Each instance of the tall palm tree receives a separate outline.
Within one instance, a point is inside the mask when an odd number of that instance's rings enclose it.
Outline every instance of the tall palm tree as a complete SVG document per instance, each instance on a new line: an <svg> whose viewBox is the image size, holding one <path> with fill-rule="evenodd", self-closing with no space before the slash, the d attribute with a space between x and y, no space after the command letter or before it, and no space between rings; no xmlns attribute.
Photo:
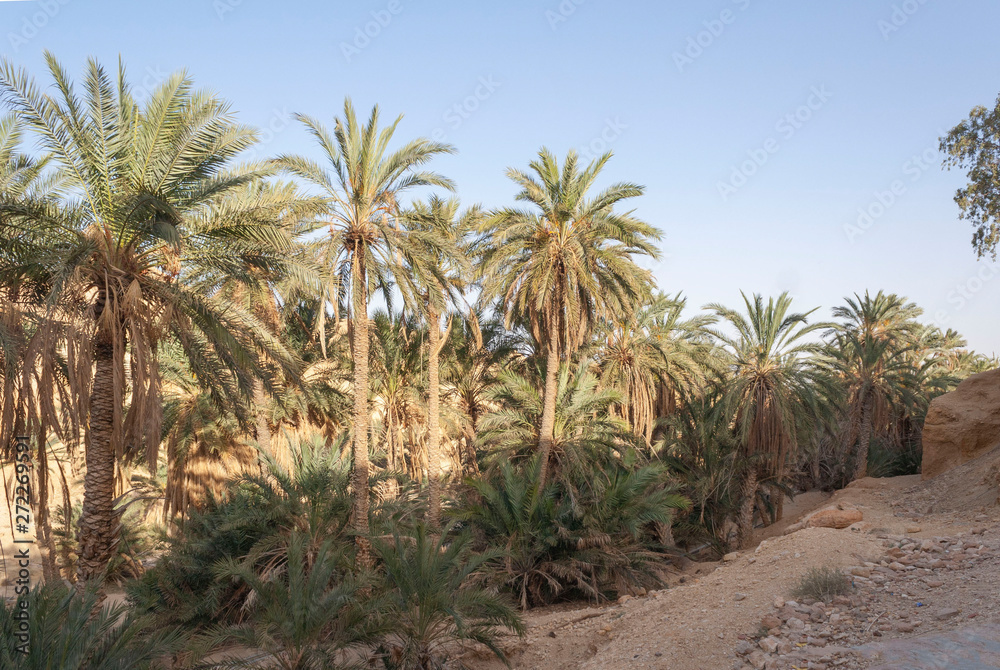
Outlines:
<svg viewBox="0 0 1000 670"><path fill-rule="evenodd" d="M462 249L466 242L466 237L481 218L481 209L475 206L463 212L459 212L460 204L457 198L444 199L433 195L426 204L417 200L405 217L410 239L403 251L410 273L403 273L406 280L400 283L412 303L419 303L428 326L427 442L428 474L428 504L427 525L433 531L440 527L440 444L441 440L440 377L440 357L453 323L452 318L448 319L446 332L441 329L441 319L450 304L458 304L470 270L468 260Z"/></svg>
<svg viewBox="0 0 1000 670"><path fill-rule="evenodd" d="M916 320L922 313L921 309L911 302L907 302L906 298L893 294L887 294L880 290L874 297L867 290L863 297L857 294L845 298L845 305L835 307L832 311L834 318L842 320L841 328L864 337L869 335L876 339L887 339L897 343L910 340L915 334L919 326Z"/></svg>
<svg viewBox="0 0 1000 670"><path fill-rule="evenodd" d="M403 265L400 250L407 238L400 221L400 198L406 191L423 186L435 186L453 190L453 183L447 178L420 168L437 155L454 152L451 146L422 139L413 140L393 152L389 147L401 118L384 128L379 128L379 108L374 106L366 124L360 124L351 101L346 99L342 117L336 119L332 135L319 121L303 115L297 116L320 146L329 168L303 157L283 156L279 160L288 170L318 187L329 202L328 213L330 257L340 265L342 276L349 276L352 319L351 341L354 361L353 476L355 503L352 526L357 534L360 563L365 565L371 562L371 548L368 538L368 437L370 418L368 370L369 343L368 320L368 299L373 287L381 288L389 302L390 282Z"/></svg>
<svg viewBox="0 0 1000 670"><path fill-rule="evenodd" d="M57 207L42 208L29 218L30 224L4 221L3 237L20 249L20 259L0 250L0 265L5 276L31 282L47 304L57 306L72 325L66 344L75 394L84 399L86 458L85 496L79 528L78 576L85 581L101 574L118 540L119 514L113 507L117 462L138 457L144 446L146 462L156 467L162 408L156 350L164 339L175 338L202 380L213 379L212 392L218 397L229 396L238 409L257 376L271 384L263 358L287 375L295 374L295 360L253 316L217 296L221 277L234 277L254 285L253 268L280 267L288 245L287 231L274 222L276 212L300 206L283 190L257 187L271 171L261 164L233 165L234 158L256 142L257 132L236 122L225 102L211 94L195 91L186 73L173 74L141 105L135 100L122 63L114 77L95 61L88 61L81 98L67 72L51 54L45 54L55 91L45 94L29 74L5 61L0 62L0 91L52 159L65 180L69 196Z"/></svg>
<svg viewBox="0 0 1000 670"><path fill-rule="evenodd" d="M490 235L484 246L482 258L483 293L487 303L497 299L509 325L514 316L525 321L546 363L544 400L537 446L541 456L540 486L544 486L553 438L560 360L567 359L584 344L602 319L626 320L649 295L653 284L651 273L635 264L635 256L659 257L653 242L661 238L659 231L628 213L614 212L617 205L644 192L641 186L630 183L616 183L589 198L588 193L612 155L607 153L581 169L576 152L570 151L561 169L556 158L544 147L530 164L531 174L511 167L506 175L521 188L515 199L530 205L531 209L509 208L496 211L482 227Z"/></svg>
<svg viewBox="0 0 1000 670"><path fill-rule="evenodd" d="M664 395L685 396L703 384L708 370L705 364L711 346L706 340L703 329L712 322L711 316L703 315L686 321L680 318L687 299L659 294L639 310L633 319L608 323L601 336L596 358L603 384L619 390L625 401L618 411L629 424L633 432L644 437L648 447L652 444L654 424L665 408Z"/></svg>
<svg viewBox="0 0 1000 670"><path fill-rule="evenodd" d="M913 388L912 368L907 361L916 350L923 328L916 320L923 312L918 306L895 294L887 294L880 290L874 297L867 290L863 296L845 297L845 305L833 308L833 316L842 321L831 331L835 339L833 350L835 365L848 390L847 403L849 432L847 436L854 459L853 479L862 478L866 475L869 445L872 438L888 429L891 421L891 409L902 394Z"/></svg>
<svg viewBox="0 0 1000 670"><path fill-rule="evenodd" d="M787 456L797 447L797 429L803 417L815 417L821 414L821 389L828 384L825 374L813 359L821 350L821 342L806 339L829 325L821 323L808 324L808 317L815 310L805 313L791 313L791 299L786 292L765 302L762 296L755 294L752 300L743 294L745 314L716 303L706 306L735 332L711 331L722 344L727 360L727 372L722 402L733 422L737 441L749 463L742 482L741 504L737 522L739 548L747 548L752 540L754 506L761 477L780 479L784 474Z"/></svg>
<svg viewBox="0 0 1000 670"><path fill-rule="evenodd" d="M853 479L863 478L867 472L869 445L876 432L872 429L875 424L882 426L890 423L892 408L906 403L916 385L913 367L906 358L913 346L897 346L892 340L847 329L838 335L832 347L834 365L847 389L847 409L850 428L849 441L853 446L854 464Z"/></svg>

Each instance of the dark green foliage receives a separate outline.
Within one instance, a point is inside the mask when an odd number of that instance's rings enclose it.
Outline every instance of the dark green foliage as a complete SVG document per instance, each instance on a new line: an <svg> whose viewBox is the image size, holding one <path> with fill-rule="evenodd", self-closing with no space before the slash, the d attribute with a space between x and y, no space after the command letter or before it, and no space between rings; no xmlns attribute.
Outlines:
<svg viewBox="0 0 1000 670"><path fill-rule="evenodd" d="M156 565L129 589L130 596L141 609L155 612L165 621L199 628L211 623L243 621L246 613L243 607L249 591L243 582L219 579L216 567L226 561L248 561L262 571L278 570L285 563L290 536L297 533L309 539L311 552L315 552L325 541L349 545L350 534L348 528L351 500L348 490L349 460L320 441L314 444L305 443L291 446L293 468L286 470L268 458L267 476L244 475L230 482L225 500L210 498L204 509L192 512L183 529L183 533ZM413 498L405 492L392 503L382 503L372 494L371 521L373 528L383 531L399 522L414 510ZM370 490L374 491L382 477L373 477Z"/></svg>
<svg viewBox="0 0 1000 670"><path fill-rule="evenodd" d="M379 632L379 616L372 603L358 592L364 581L346 571L350 566L345 551L347 544L327 541L314 548L312 537L294 532L288 539L280 567L260 572L250 560L225 559L216 567L216 574L220 580L237 582L250 592L245 605L248 615L244 623L213 626L193 644L196 657L202 657L210 651L234 644L257 651L278 667L288 670L319 670L347 668L353 666L343 660L343 651L372 644ZM261 667L256 656L250 657L229 655L217 667Z"/></svg>
<svg viewBox="0 0 1000 670"><path fill-rule="evenodd" d="M386 670L436 670L442 668L456 641L473 642L485 646L505 663L506 658L498 643L500 635L506 630L523 636L524 627L516 610L506 599L483 586L484 574L502 558L502 552L495 550L474 553L469 533L452 534L450 529L439 535L431 535L423 524L416 527L412 537L394 533L392 542L376 542L375 546L384 576L384 591L378 602L379 616L385 619L387 633L379 647L379 654Z"/></svg>
<svg viewBox="0 0 1000 670"><path fill-rule="evenodd" d="M36 586L18 603L0 602L0 668L7 670L140 670L168 667L158 661L179 647L180 635L175 629L151 628L151 621L137 616L125 603L106 605L97 610L99 601L97 585L92 585L81 593L68 589L61 582ZM27 608L30 640L27 654L21 653L17 636L21 601Z"/></svg>
<svg viewBox="0 0 1000 670"><path fill-rule="evenodd" d="M504 550L504 560L488 568L493 581L516 597L522 608L573 595L598 600L636 587L657 585L654 561L663 554L651 529L656 523L670 524L673 510L686 508L688 502L667 486L665 469L652 465L630 468L622 464L592 471L590 481L571 487L559 478L540 489L538 485L539 459L534 459L522 468L503 464L489 478L469 481L473 493L457 516L470 526L481 547Z"/></svg>

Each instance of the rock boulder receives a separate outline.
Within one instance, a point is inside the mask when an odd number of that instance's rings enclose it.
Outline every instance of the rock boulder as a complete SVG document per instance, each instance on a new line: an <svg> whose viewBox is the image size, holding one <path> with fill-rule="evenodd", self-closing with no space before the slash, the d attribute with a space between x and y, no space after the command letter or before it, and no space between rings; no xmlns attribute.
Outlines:
<svg viewBox="0 0 1000 670"><path fill-rule="evenodd" d="M1000 444L1000 369L971 376L960 384L955 391L941 396L932 401L926 417L922 435L923 445L922 479L929 479L982 455Z"/></svg>

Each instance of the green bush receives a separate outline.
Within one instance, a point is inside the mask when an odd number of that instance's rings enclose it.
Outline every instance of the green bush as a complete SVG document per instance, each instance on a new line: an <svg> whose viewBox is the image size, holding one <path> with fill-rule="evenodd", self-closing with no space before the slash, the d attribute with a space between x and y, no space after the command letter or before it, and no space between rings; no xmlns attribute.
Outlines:
<svg viewBox="0 0 1000 670"><path fill-rule="evenodd" d="M191 510L181 532L158 563L128 588L130 598L142 611L153 612L166 624L179 624L196 629L220 622L237 623L246 617L245 603L250 591L243 581L219 578L217 567L228 561L246 562L260 573L278 571L285 565L290 538L294 533L308 538L311 555L327 541L342 547L345 571L353 562L353 544L348 530L351 506L349 460L319 441L292 446L293 465L288 471L271 461L264 476L244 475L230 482L225 500L209 499L203 510ZM371 525L373 533L384 532L412 516L415 508L414 498L405 491L396 501L382 501L373 493L381 477L371 478Z"/></svg>
<svg viewBox="0 0 1000 670"><path fill-rule="evenodd" d="M484 588L482 576L486 567L499 559L501 552L473 552L469 533L453 535L450 530L436 536L429 533L423 525L417 525L412 536L393 535L392 543L377 541L375 547L381 562L380 570L384 575L383 590L376 602L387 631L378 648L378 654L386 670L435 670L444 668L450 652L457 648L455 642L472 642L485 646L503 662L507 660L499 645L500 636L506 630L523 636L524 627L516 610L503 596Z"/></svg>
<svg viewBox="0 0 1000 670"><path fill-rule="evenodd" d="M590 481L570 483L557 479L538 489L538 459L532 460L524 469L505 464L485 479L468 482L472 490L464 506L455 515L471 528L481 550L502 550L503 560L487 568L494 583L513 594L523 609L574 594L596 600L611 597L636 587L651 587L659 584L654 563L663 554L652 528L658 523L670 523L673 511L686 507L687 501L666 485L665 471L656 465L632 468L610 462L601 470L594 470Z"/></svg>

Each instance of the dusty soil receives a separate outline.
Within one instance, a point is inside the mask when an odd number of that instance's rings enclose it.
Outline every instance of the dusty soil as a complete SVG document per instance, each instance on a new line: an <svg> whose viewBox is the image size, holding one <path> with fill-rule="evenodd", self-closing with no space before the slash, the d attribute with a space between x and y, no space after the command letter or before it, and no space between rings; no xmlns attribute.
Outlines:
<svg viewBox="0 0 1000 670"><path fill-rule="evenodd" d="M720 564L696 564L672 581L673 587L602 606L546 608L527 613L527 638L509 643L513 667L519 670L651 668L694 670L762 667L773 668L874 667L885 660L879 644L935 633L946 636L974 623L980 626L1000 623L1000 509L996 505L996 464L1000 462L1000 450L937 479L922 483L919 476L861 480L830 497L820 493L806 494L787 504L784 523L759 531L759 545ZM842 657L817 651L816 661L800 665L777 654L757 654L751 663L750 654L769 633L762 625L762 619L797 604L785 605L798 581L810 568L828 566L863 572L874 568L875 577L855 579L855 593L838 608L828 605L800 636L785 625L770 630L794 649L805 649L808 631L829 630L823 639L809 642L847 650L865 645L866 654L852 652ZM853 504L864 512L864 521L844 530L809 528L783 536L784 529L814 509L841 502ZM469 667L500 670L500 663L471 655L462 659ZM932 544L943 559L939 567L913 567L938 556L930 554ZM899 553L908 564L897 573L888 566L896 561L889 551ZM829 629L831 612L836 625Z"/></svg>

